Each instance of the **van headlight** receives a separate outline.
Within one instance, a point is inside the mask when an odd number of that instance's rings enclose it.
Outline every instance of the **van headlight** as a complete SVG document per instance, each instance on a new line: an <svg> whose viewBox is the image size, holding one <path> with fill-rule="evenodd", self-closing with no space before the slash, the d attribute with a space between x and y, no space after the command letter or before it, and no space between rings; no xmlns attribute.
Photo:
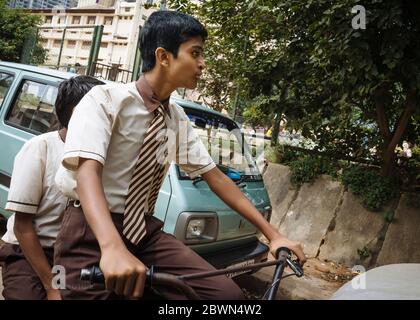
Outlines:
<svg viewBox="0 0 420 320"><path fill-rule="evenodd" d="M205 218L196 218L190 220L186 228L186 239L192 239L199 238L203 236L205 230L206 220Z"/></svg>
<svg viewBox="0 0 420 320"><path fill-rule="evenodd" d="M218 218L216 213L208 212L182 212L178 218L177 223L175 229L175 236L186 244L196 244L210 242L215 241L217 237L218 229Z"/></svg>

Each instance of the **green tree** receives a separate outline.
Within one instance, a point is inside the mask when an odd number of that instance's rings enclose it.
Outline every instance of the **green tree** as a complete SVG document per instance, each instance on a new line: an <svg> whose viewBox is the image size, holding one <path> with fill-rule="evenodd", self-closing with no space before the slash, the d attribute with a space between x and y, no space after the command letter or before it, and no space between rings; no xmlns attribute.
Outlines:
<svg viewBox="0 0 420 320"><path fill-rule="evenodd" d="M20 62L25 50L31 50L30 55L30 63L39 64L43 63L46 58L46 51L41 45L36 33L36 27L41 24L41 17L31 14L20 9L9 8L6 4L6 0L0 0L0 22L1 26L0 31L0 59L5 61L16 62ZM35 40L34 46L29 45L31 41Z"/></svg>
<svg viewBox="0 0 420 320"><path fill-rule="evenodd" d="M235 88L240 87L242 96L248 98L248 105L251 109L257 99L260 107L271 117L277 114L285 114L288 119L288 125L302 130L304 136L316 142L318 149L336 154L368 157L373 146L378 150L378 158L382 163L383 176L391 175L395 166L395 148L403 138L414 142L420 137L418 98L420 83L420 2L404 0L331 0L327 1L275 0L248 0L239 2L232 0L211 0L196 4L184 0L170 1L171 6L198 16L210 30L207 61L210 81L217 83L217 90L206 89L208 95L217 97L225 87L224 102L234 102ZM366 10L366 29L352 29L352 21L356 15L351 9L360 3Z"/></svg>
<svg viewBox="0 0 420 320"><path fill-rule="evenodd" d="M420 84L420 40L418 36L420 29L420 3L402 0L384 1L379 0L363 1L348 0L344 1L309 1L303 4L298 1L286 1L283 7L286 13L292 10L297 14L292 20L287 14L285 24L289 30L301 30L297 37L289 38L290 44L287 48L288 52L301 52L294 57L303 63L304 92L299 97L301 107L306 113L314 116L308 123L309 127L307 131L317 132L321 136L317 140L326 148L344 150L351 150L354 154L367 152L361 148L364 140L370 142L370 146L378 148L382 164L382 175L386 176L392 174L395 164L395 147L404 138L415 139L419 137L419 132L412 131L413 117L419 112L418 99ZM355 14L350 11L356 4L362 4L366 10L367 29L352 29L351 24Z"/></svg>

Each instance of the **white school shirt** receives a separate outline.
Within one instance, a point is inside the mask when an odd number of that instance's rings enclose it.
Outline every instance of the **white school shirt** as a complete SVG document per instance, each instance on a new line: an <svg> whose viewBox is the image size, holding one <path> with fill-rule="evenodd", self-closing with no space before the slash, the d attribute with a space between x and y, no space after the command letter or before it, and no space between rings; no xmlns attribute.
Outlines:
<svg viewBox="0 0 420 320"><path fill-rule="evenodd" d="M129 184L137 161L146 132L153 117L153 113L149 112L134 82L126 84L109 84L94 87L87 93L75 108L69 124L62 163L56 177L56 181L61 191L67 196L73 199L79 199L76 189L76 173L78 169L80 158L93 159L103 164L102 182L109 210L114 213L124 213L126 197L128 193ZM192 127L187 116L182 108L175 104L169 104L165 120L169 134L167 170L171 161L178 163L183 170L192 178L209 171L216 166L203 143Z"/></svg>
<svg viewBox="0 0 420 320"><path fill-rule="evenodd" d="M60 228L63 214L66 206L67 199L60 191L54 181L55 176L61 160L64 149L64 144L59 135L57 130L37 136L26 142L15 158L10 188L6 205L6 210L14 212L21 212L34 215L33 220L34 227L40 241L42 247L52 247ZM3 241L13 244L19 244L13 231L15 218L15 213L9 219L7 223L7 231L2 238Z"/></svg>

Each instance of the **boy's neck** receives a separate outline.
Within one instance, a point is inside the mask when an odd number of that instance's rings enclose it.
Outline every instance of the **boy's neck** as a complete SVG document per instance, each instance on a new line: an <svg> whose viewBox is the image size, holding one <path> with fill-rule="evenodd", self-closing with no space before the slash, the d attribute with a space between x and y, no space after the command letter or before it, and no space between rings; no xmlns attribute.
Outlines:
<svg viewBox="0 0 420 320"><path fill-rule="evenodd" d="M171 94L177 88L175 88L166 80L162 74L160 74L154 70L153 70L144 74L144 76L147 82L159 99L161 101L163 101L169 98Z"/></svg>
<svg viewBox="0 0 420 320"><path fill-rule="evenodd" d="M65 142L66 138L67 130L67 128L64 128L64 127L60 129L59 128L58 133L62 141Z"/></svg>

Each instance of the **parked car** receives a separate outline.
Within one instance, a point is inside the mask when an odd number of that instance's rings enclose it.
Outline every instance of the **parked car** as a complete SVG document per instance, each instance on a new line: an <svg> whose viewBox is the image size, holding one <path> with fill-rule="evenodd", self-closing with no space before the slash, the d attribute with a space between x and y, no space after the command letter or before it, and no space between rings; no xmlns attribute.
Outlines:
<svg viewBox="0 0 420 320"><path fill-rule="evenodd" d="M170 167L158 197L155 215L164 222L164 230L175 235L179 239L191 247L211 263L217 267L263 261L267 258L268 247L259 241L256 228L231 209L214 194L200 177L193 181L174 162ZM53 108L57 93L57 86L62 80L74 76L74 74L13 63L0 62L0 214L7 218L11 213L4 211L15 156L25 142L33 136L57 129L58 124ZM210 109L189 101L173 98L172 102L182 106L205 144L214 152L218 148L216 162L221 170L234 180L266 219L270 220L271 210L270 202L261 176L246 145L241 143L241 135L237 124L227 117ZM233 166L226 165L223 159L231 156L243 157L241 164Z"/></svg>

